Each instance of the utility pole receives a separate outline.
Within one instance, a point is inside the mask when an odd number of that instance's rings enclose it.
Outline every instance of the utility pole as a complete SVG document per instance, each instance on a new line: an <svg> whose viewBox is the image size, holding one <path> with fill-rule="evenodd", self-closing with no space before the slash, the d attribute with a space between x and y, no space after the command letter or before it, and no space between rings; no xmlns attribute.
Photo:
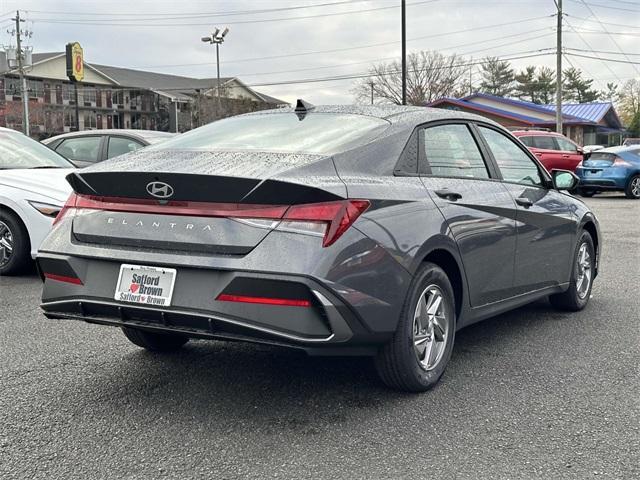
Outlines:
<svg viewBox="0 0 640 480"><path fill-rule="evenodd" d="M371 90L370 97L371 105L374 105L374 86L375 84L373 80L371 80L370 83Z"/></svg>
<svg viewBox="0 0 640 480"><path fill-rule="evenodd" d="M20 13L18 9L16 12L16 17L12 19L15 23L16 36L17 42L17 54L18 70L21 84L23 107L23 133L28 136L30 135L29 116L28 94L27 83L24 73L24 60L21 39L21 33L20 26L21 22L25 22L25 20L20 18Z"/></svg>
<svg viewBox="0 0 640 480"><path fill-rule="evenodd" d="M563 134L562 115L562 21L563 19L562 0L555 0L557 9L557 49L556 56L557 54L556 79L556 132Z"/></svg>
<svg viewBox="0 0 640 480"><path fill-rule="evenodd" d="M401 0L401 26L402 48L402 105L406 105L407 103L406 99L407 81L406 77L407 73L406 60L406 0Z"/></svg>

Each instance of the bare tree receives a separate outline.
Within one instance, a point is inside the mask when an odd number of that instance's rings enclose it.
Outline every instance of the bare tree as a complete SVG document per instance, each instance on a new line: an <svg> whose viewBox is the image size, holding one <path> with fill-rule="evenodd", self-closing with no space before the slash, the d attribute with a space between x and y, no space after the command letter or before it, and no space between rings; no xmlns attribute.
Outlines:
<svg viewBox="0 0 640 480"><path fill-rule="evenodd" d="M421 51L412 53L407 56L407 103L411 105L423 105L446 96L460 96L464 94L464 83L468 69L464 64L464 59L456 55L446 56L436 51ZM369 69L369 76L358 81L353 90L357 103L378 103L387 103L402 104L401 61L397 61L375 64Z"/></svg>
<svg viewBox="0 0 640 480"><path fill-rule="evenodd" d="M619 93L618 100L618 106L621 119L625 125L629 125L634 117L640 113L640 79L631 79L626 82Z"/></svg>

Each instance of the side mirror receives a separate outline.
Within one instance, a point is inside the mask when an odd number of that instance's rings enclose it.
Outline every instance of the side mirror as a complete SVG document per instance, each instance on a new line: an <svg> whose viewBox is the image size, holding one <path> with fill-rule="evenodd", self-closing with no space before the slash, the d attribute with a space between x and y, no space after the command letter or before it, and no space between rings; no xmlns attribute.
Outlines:
<svg viewBox="0 0 640 480"><path fill-rule="evenodd" d="M558 190L572 190L576 188L579 183L579 179L572 171L553 169L551 173L552 178L554 187Z"/></svg>

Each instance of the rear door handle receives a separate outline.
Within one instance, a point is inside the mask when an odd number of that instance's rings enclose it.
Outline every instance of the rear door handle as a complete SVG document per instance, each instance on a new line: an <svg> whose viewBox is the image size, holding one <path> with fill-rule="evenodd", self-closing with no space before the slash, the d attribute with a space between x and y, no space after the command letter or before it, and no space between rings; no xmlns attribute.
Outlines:
<svg viewBox="0 0 640 480"><path fill-rule="evenodd" d="M440 189L442 190L437 190L435 191L436 195L440 197L441 198L452 201L455 201L462 198L462 195L459 193L451 191L447 189Z"/></svg>
<svg viewBox="0 0 640 480"><path fill-rule="evenodd" d="M519 197L515 199L515 200L517 204L526 208L532 207L533 203L531 200L523 197Z"/></svg>
<svg viewBox="0 0 640 480"><path fill-rule="evenodd" d="M566 154L562 154L562 157L565 158L569 158L570 155Z"/></svg>
<svg viewBox="0 0 640 480"><path fill-rule="evenodd" d="M542 155L543 154L539 152L535 152L535 155L541 157Z"/></svg>

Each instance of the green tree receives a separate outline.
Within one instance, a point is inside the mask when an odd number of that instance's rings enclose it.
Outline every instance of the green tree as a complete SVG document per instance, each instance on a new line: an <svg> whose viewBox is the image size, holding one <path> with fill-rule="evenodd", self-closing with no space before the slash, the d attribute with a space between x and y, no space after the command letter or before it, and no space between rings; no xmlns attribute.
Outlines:
<svg viewBox="0 0 640 480"><path fill-rule="evenodd" d="M635 138L640 137L640 111L638 111L633 117L627 128L629 132L630 136Z"/></svg>
<svg viewBox="0 0 640 480"><path fill-rule="evenodd" d="M508 61L503 61L496 57L487 57L481 68L481 78L480 91L486 93L498 96L508 97L513 93L514 87L514 72Z"/></svg>
<svg viewBox="0 0 640 480"><path fill-rule="evenodd" d="M556 78L555 71L548 67L541 67L538 71L536 78L537 96L540 104L548 104L555 103L554 99L556 88Z"/></svg>
<svg viewBox="0 0 640 480"><path fill-rule="evenodd" d="M536 66L527 66L524 70L514 76L514 79L516 83L515 90L515 94L517 98L534 103L538 103L536 76Z"/></svg>
<svg viewBox="0 0 640 480"><path fill-rule="evenodd" d="M584 79L580 70L573 67L566 69L563 73L563 100L573 101L577 103L582 103L595 101L599 99L601 94L596 90L592 89L593 79Z"/></svg>
<svg viewBox="0 0 640 480"><path fill-rule="evenodd" d="M612 82L606 84L606 90L602 91L599 98L608 100L613 103L617 103L619 96L618 89L618 85Z"/></svg>

